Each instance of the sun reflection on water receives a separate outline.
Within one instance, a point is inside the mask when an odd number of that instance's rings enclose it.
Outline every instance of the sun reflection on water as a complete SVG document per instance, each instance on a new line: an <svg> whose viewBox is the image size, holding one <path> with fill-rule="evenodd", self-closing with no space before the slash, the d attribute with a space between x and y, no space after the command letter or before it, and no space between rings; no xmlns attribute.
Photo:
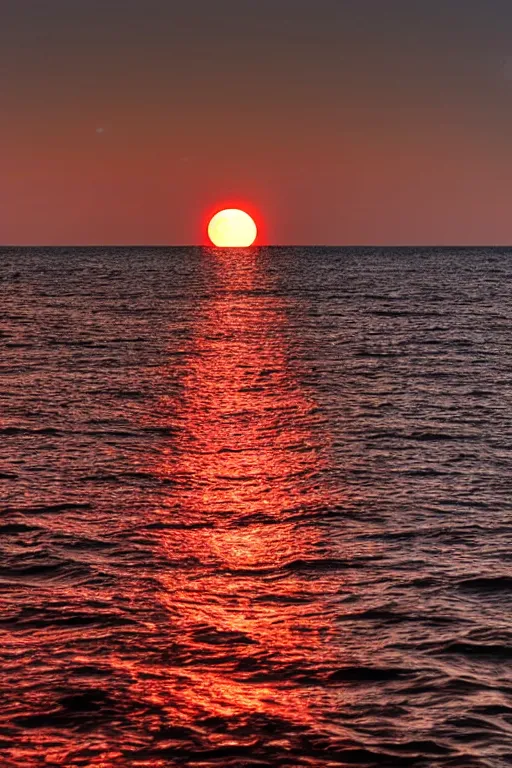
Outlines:
<svg viewBox="0 0 512 768"><path fill-rule="evenodd" d="M301 686L314 666L316 674L332 652L329 600L340 588L331 578L308 580L308 568L325 555L316 522L318 514L334 503L333 491L328 485L329 440L325 420L313 400L300 387L289 361L291 352L285 304L261 252L205 252L205 258L214 259L215 287L201 306L177 419L180 430L154 470L174 487L161 518L167 522L161 541L167 561L177 566L161 574L160 599L168 613L173 636L177 635L170 658L170 667L180 671L168 694L182 719L219 717L246 720L256 714L308 723L312 692Z"/></svg>

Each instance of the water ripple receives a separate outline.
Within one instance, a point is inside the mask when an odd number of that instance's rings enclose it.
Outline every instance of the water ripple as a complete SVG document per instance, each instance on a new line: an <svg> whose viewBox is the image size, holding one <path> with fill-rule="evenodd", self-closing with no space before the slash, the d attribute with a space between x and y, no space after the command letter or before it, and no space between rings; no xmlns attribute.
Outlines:
<svg viewBox="0 0 512 768"><path fill-rule="evenodd" d="M246 252L193 249L13 249L0 251L0 504L0 701L1 767L86 766L90 768L243 766L505 768L512 760L512 548L510 486L512 455L512 259L501 250L276 248Z"/></svg>

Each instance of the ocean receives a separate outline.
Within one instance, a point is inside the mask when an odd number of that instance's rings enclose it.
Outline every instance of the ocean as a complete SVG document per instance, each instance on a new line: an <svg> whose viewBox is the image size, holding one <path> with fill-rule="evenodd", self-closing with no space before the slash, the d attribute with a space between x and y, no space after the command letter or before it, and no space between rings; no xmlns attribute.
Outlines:
<svg viewBox="0 0 512 768"><path fill-rule="evenodd" d="M503 768L512 764L512 255L507 249L275 247L244 251L201 248L10 248L0 250L0 765L4 768L68 767L115 768L308 766Z"/></svg>

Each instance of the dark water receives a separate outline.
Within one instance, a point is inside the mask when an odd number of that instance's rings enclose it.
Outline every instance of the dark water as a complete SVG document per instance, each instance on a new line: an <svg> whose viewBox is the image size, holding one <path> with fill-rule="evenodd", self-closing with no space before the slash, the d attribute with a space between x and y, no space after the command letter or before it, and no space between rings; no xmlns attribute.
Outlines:
<svg viewBox="0 0 512 768"><path fill-rule="evenodd" d="M512 253L498 251L282 249L254 251L94 249L0 251L0 610L0 765L113 767L214 766L435 766L503 768L512 762Z"/></svg>

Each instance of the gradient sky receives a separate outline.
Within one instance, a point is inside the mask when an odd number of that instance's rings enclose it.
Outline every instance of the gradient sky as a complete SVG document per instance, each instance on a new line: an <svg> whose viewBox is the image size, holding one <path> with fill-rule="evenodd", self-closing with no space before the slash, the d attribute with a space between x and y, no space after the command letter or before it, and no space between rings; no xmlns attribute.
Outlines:
<svg viewBox="0 0 512 768"><path fill-rule="evenodd" d="M223 203L247 201L265 223L265 240L271 243L355 244L512 244L512 2L506 0L68 0L0 0L0 244L181 244L201 242L204 213Z"/></svg>

